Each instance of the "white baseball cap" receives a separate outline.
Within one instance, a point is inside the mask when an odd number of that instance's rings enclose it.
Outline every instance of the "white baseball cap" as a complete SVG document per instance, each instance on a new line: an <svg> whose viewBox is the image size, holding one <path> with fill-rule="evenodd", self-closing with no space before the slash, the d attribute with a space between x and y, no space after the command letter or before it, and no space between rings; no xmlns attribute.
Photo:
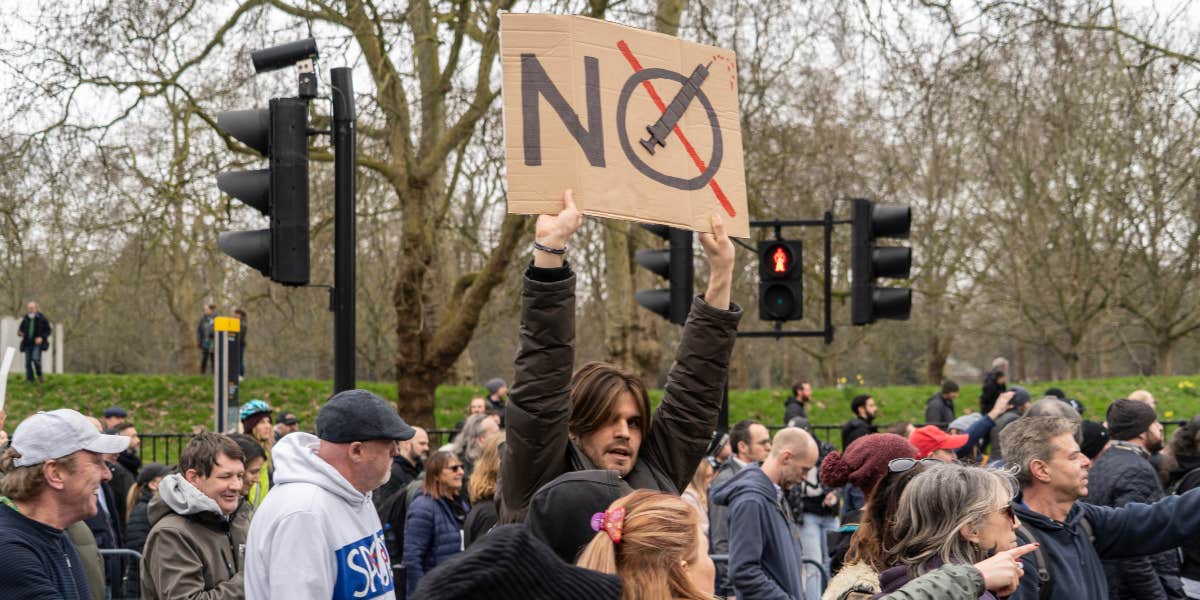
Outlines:
<svg viewBox="0 0 1200 600"><path fill-rule="evenodd" d="M122 452L129 446L131 439L125 436L101 434L88 419L78 412L70 409L59 409L47 412L40 412L25 419L16 428L11 439L11 445L21 456L13 462L15 467L22 467L36 465L48 460L62 458L82 449L101 454L114 454Z"/></svg>

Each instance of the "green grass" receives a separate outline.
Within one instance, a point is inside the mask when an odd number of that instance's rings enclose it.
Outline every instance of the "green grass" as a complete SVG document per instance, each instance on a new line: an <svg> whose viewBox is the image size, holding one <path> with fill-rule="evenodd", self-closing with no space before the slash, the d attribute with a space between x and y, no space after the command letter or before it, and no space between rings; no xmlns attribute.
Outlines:
<svg viewBox="0 0 1200 600"><path fill-rule="evenodd" d="M212 426L212 388L210 376L94 375L69 374L48 376L44 385L28 385L17 375L8 381L7 430L11 432L20 420L37 410L69 407L98 417L107 406L117 404L126 408L141 432L189 432L194 425ZM1035 399L1049 386L1060 387L1087 407L1086 417L1099 418L1110 401L1142 387L1156 396L1160 418L1171 420L1187 419L1200 411L1200 377L1195 376L1141 377L1026 383ZM876 422L922 421L925 401L937 389L933 386L895 386L861 387L848 386L841 388L819 388L814 391L815 406L808 411L814 424L840 424L849 418L849 402L857 393L872 393L881 408ZM277 410L291 410L299 416L302 428L312 429L316 411L333 388L329 381L297 379L256 378L244 381L239 394L242 401L260 397ZM782 389L731 390L731 422L750 417L775 425L782 421L783 402L790 390ZM443 386L438 389L436 419L439 428L449 428L462 419L471 396L482 393L481 387ZM980 385L964 385L956 405L960 415L977 404ZM360 386L390 399L395 397L394 382L358 382ZM655 389L651 396L656 404L662 395Z"/></svg>

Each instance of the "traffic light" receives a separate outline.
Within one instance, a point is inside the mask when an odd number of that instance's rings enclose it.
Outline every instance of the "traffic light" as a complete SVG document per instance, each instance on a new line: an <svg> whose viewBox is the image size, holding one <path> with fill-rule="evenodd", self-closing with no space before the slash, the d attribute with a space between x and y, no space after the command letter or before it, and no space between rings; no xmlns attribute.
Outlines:
<svg viewBox="0 0 1200 600"><path fill-rule="evenodd" d="M253 207L269 218L269 229L220 233L217 246L226 254L258 270L273 281L286 285L299 286L309 283L309 231L308 212L309 196L308 177L307 116L308 102L300 98L277 98L270 101L269 108L222 112L216 117L219 128L269 159L269 169L221 173L217 179L219 189Z"/></svg>
<svg viewBox="0 0 1200 600"><path fill-rule="evenodd" d="M875 283L878 278L904 279L910 276L912 257L911 248L903 246L876 246L877 238L908 238L911 225L911 208L907 206L877 204L865 199L852 199L852 321L854 325L870 324L879 319L908 320L911 311L912 293L910 288L881 287Z"/></svg>
<svg viewBox="0 0 1200 600"><path fill-rule="evenodd" d="M693 233L689 230L676 229L661 225L642 224L642 227L668 241L668 249L638 250L635 254L635 261L641 266L668 280L669 289L640 290L635 293L635 300L642 306L678 325L685 324L691 305L693 293Z"/></svg>
<svg viewBox="0 0 1200 600"><path fill-rule="evenodd" d="M801 320L803 313L803 299L801 245L800 241L773 240L758 242L759 270L759 315L762 320L777 321Z"/></svg>

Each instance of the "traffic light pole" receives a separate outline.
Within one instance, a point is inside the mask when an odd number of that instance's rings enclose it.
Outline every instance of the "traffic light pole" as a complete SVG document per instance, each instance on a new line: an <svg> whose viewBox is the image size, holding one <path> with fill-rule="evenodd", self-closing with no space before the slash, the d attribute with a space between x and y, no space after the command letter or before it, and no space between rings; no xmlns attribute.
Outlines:
<svg viewBox="0 0 1200 600"><path fill-rule="evenodd" d="M332 140L335 157L335 241L335 262L334 285L331 291L331 307L334 312L334 393L355 388L355 312L356 290L356 171L356 147L355 110L351 68L331 68L333 126Z"/></svg>
<svg viewBox="0 0 1200 600"><path fill-rule="evenodd" d="M834 327L832 323L832 238L834 226L840 224L851 224L849 220L835 220L832 212L826 211L822 219L796 220L780 220L750 221L750 227L768 227L774 229L776 240L783 240L782 231L783 227L822 227L824 235L824 312L824 328L817 330L782 330L783 321L775 321L773 329L764 331L738 331L737 338L773 338L778 339L786 337L822 337L827 345L833 343Z"/></svg>

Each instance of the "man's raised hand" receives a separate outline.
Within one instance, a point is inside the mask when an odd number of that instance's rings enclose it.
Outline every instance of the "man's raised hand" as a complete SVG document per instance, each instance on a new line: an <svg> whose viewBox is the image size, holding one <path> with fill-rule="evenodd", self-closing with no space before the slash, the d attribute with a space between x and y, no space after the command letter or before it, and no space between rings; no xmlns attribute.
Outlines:
<svg viewBox="0 0 1200 600"><path fill-rule="evenodd" d="M563 249L572 235L583 223L583 215L579 211L574 202L572 189L567 189L564 193L563 199L564 209L555 215L543 214L538 216L535 229L535 240L539 245L553 249ZM541 268L558 268L564 264L564 255L535 250L534 255L534 265Z"/></svg>
<svg viewBox="0 0 1200 600"><path fill-rule="evenodd" d="M730 293L734 264L734 248L732 242L726 233L723 222L720 216L714 213L711 218L713 233L700 233L700 241L710 266L708 286L705 296L706 302L715 308L723 310L728 310L730 306Z"/></svg>

